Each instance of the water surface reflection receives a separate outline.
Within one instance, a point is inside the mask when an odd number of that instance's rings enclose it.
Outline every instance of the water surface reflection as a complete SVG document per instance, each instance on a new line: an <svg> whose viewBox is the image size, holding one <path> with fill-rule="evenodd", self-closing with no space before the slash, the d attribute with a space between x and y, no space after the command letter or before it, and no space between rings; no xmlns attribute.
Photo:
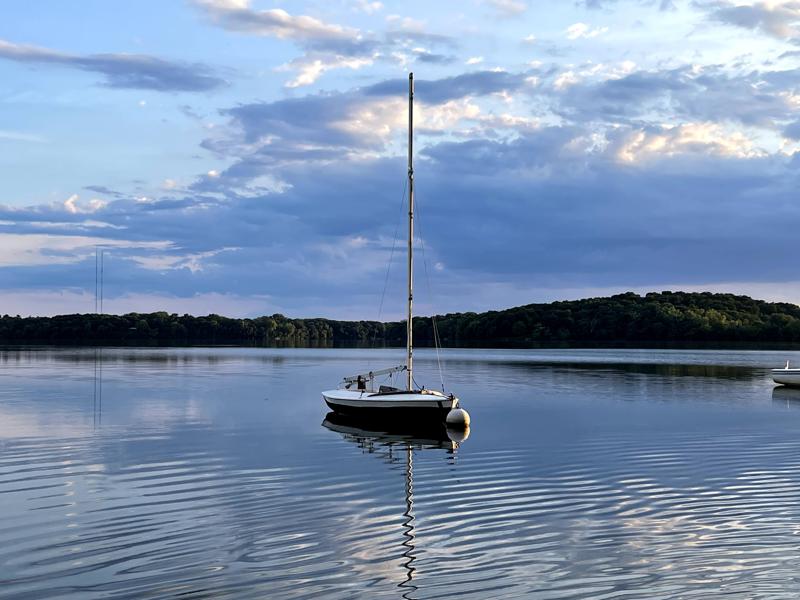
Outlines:
<svg viewBox="0 0 800 600"><path fill-rule="evenodd" d="M397 585L403 590L402 597L411 600L419 587L413 582L416 569L413 564L417 557L417 546L415 530L413 464L415 451L434 450L446 450L454 460L458 447L469 437L469 428L459 430L447 428L442 424L431 423L414 426L406 424L394 427L385 423L381 425L350 417L346 417L330 412L323 422L323 426L340 434L347 441L353 443L367 454L379 456L386 463L392 465L405 458L405 510L402 514L403 541L400 548L406 579Z"/></svg>
<svg viewBox="0 0 800 600"><path fill-rule="evenodd" d="M98 597L375 598L676 598L795 598L800 592L800 416L798 392L770 386L768 368L794 358L791 353L638 351L458 351L444 354L447 384L458 391L474 420L468 441L460 443L445 431L385 431L328 416L318 392L364 363L389 364L404 351L231 349L16 349L0 352L0 596L13 598ZM435 380L435 357L421 350L417 358L420 376Z"/></svg>

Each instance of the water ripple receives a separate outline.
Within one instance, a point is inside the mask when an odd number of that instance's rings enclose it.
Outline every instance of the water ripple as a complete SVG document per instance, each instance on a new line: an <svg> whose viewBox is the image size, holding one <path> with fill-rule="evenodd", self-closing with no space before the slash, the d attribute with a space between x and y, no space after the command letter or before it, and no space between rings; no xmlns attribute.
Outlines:
<svg viewBox="0 0 800 600"><path fill-rule="evenodd" d="M459 446L442 431L378 431L354 424L321 420L318 396L306 401L277 386L304 385L291 376L303 362L292 353L284 367L259 358L258 369L274 369L269 395L259 387L239 389L242 402L227 397L211 372L227 381L258 386L260 372L236 358L214 365L208 349L184 364L178 350L156 366L144 350L127 363L120 357L109 362L103 424L99 426L68 395L42 394L74 428L38 436L39 426L0 441L0 598L161 598L523 598L795 598L800 590L800 424L793 424L795 410L764 427L748 422L715 429L712 420L729 414L715 412L702 427L678 425L653 427L647 416L631 427L614 425L634 408L608 399L598 414L609 422L584 415L588 401L566 406L534 396L514 408L535 424L508 436L501 428L514 426L512 416L482 430L479 418L472 436ZM618 397L662 404L675 399L670 377L696 391L707 376L715 386L733 386L740 373L734 365L705 375L702 369L641 368L627 369L526 365L517 360L481 366L487 378L499 368L507 376L492 402L510 401L514 378L565 388L565 373L592 380L593 394L613 380ZM70 372L87 357L80 350L39 367L76 387L91 382ZM22 396L5 391L0 412L31 417ZM21 395L34 368L15 372L9 385ZM133 379L147 392L132 399L124 394ZM535 423L565 413L564 428ZM485 423L498 416L484 411ZM764 410L777 410L769 398Z"/></svg>

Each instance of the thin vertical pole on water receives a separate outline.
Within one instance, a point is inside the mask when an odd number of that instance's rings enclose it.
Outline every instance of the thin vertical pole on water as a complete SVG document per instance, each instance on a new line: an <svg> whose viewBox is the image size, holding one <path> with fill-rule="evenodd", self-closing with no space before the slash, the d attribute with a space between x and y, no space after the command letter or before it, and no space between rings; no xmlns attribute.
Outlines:
<svg viewBox="0 0 800 600"><path fill-rule="evenodd" d="M408 254L408 304L407 327L407 384L408 390L413 390L413 318L412 314L413 294L413 238L414 196L413 149L413 100L414 92L413 73L409 73L409 116L408 139L408 179L409 201Z"/></svg>
<svg viewBox="0 0 800 600"><path fill-rule="evenodd" d="M99 246L96 246L95 249L95 304L94 308L95 310L95 314L97 314L99 310L99 252Z"/></svg>
<svg viewBox="0 0 800 600"><path fill-rule="evenodd" d="M100 314L103 314L103 286L104 264L104 250L100 249L100 301L99 299L100 304Z"/></svg>

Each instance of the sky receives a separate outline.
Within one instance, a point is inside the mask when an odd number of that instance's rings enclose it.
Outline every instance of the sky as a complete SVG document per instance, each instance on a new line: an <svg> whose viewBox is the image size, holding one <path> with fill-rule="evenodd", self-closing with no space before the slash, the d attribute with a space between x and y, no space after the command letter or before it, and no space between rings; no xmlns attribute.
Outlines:
<svg viewBox="0 0 800 600"><path fill-rule="evenodd" d="M404 315L404 250L408 72L415 77L416 313L422 314L499 309L534 302L664 290L733 292L770 300L800 302L800 6L797 0L444 0L434 2L359 0L170 0L126 2L41 0L3 4L0 28L0 314L45 315L95 311L96 250L104 249L104 310L253 316L278 312L295 317L394 319Z"/></svg>

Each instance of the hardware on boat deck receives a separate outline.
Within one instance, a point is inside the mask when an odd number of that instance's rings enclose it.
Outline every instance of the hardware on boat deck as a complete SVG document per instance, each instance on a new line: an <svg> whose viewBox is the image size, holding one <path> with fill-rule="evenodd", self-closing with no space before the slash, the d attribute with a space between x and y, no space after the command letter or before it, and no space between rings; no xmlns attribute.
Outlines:
<svg viewBox="0 0 800 600"><path fill-rule="evenodd" d="M414 87L413 73L409 73L408 114L408 218L407 261L407 281L406 364L345 377L337 389L321 392L325 402L335 413L379 420L396 420L400 422L414 420L446 422L450 427L469 428L470 416L459 404L459 399L452 393L445 393L443 380L441 392L416 386L413 374L413 268L414 202L413 135L413 109ZM406 373L405 389L396 386L392 380L389 385L380 385L375 390L376 376L391 376L402 372ZM438 333L434 337L438 356Z"/></svg>

